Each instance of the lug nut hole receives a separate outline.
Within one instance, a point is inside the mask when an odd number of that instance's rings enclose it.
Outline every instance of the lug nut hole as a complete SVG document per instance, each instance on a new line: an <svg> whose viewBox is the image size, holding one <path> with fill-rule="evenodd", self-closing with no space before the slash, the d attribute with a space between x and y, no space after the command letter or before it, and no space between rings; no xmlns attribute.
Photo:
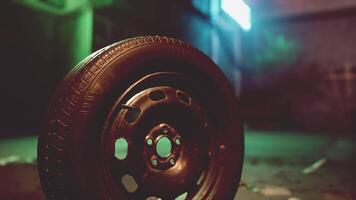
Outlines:
<svg viewBox="0 0 356 200"><path fill-rule="evenodd" d="M179 138L178 137L175 141L176 145L179 145L177 146L181 145L181 142Z"/></svg>
<svg viewBox="0 0 356 200"><path fill-rule="evenodd" d="M149 146L152 146L153 144L153 140L150 138L146 140L146 144Z"/></svg>

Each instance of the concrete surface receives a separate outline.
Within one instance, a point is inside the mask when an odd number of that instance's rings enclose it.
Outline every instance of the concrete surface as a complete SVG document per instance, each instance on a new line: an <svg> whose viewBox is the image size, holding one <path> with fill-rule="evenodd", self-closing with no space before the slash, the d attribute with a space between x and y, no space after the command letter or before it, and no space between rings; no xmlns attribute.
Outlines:
<svg viewBox="0 0 356 200"><path fill-rule="evenodd" d="M351 200L356 199L356 193L355 189L356 183L355 179L356 175L355 143L351 140L344 137L342 138L303 133L256 131L248 130L246 134L246 157L244 165L242 181L235 200ZM0 200L43 200L44 198L38 178L36 163L36 149L37 137L22 138L4 139L0 140ZM310 167L314 164L314 168Z"/></svg>

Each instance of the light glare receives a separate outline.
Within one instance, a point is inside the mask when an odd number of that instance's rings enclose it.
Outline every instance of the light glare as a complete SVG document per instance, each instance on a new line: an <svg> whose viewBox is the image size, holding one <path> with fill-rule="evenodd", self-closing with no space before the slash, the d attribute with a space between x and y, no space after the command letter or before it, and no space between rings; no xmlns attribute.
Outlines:
<svg viewBox="0 0 356 200"><path fill-rule="evenodd" d="M243 29L247 31L251 29L251 10L249 6L242 0L222 0L222 9L240 25Z"/></svg>

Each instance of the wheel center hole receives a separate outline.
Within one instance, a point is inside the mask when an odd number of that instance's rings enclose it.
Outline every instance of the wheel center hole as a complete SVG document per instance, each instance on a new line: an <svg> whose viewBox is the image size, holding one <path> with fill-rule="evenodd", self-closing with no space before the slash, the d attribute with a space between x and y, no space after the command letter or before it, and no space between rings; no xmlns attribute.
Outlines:
<svg viewBox="0 0 356 200"><path fill-rule="evenodd" d="M166 158L170 156L171 154L172 149L172 145L170 139L168 137L164 136L162 137L158 140L158 141L156 145L156 151L158 155L162 158Z"/></svg>

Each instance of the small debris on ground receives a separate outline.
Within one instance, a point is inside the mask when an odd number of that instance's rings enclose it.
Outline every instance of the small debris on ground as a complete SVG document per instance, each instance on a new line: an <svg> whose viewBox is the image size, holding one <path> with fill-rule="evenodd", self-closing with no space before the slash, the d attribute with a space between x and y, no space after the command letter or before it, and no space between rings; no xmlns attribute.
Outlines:
<svg viewBox="0 0 356 200"><path fill-rule="evenodd" d="M304 169L303 172L305 174L310 174L315 172L319 169L325 164L327 160L326 158L323 158L319 160L310 166Z"/></svg>
<svg viewBox="0 0 356 200"><path fill-rule="evenodd" d="M244 187L248 190L252 191L253 192L260 192L260 188L246 183L247 182L240 182L240 187Z"/></svg>
<svg viewBox="0 0 356 200"><path fill-rule="evenodd" d="M290 200L302 200L296 197L291 197L287 199Z"/></svg>
<svg viewBox="0 0 356 200"><path fill-rule="evenodd" d="M268 185L270 186L266 186L261 189L260 192L262 194L265 196L291 196L292 194L292 192L287 188L278 186L274 186Z"/></svg>
<svg viewBox="0 0 356 200"><path fill-rule="evenodd" d="M246 189L256 193L260 193L265 196L271 197L272 196L292 196L292 192L287 188L278 186L270 185L269 185L263 187L259 187L248 184L245 182L240 182L240 187L245 187ZM295 197L291 197L287 200L301 200Z"/></svg>

